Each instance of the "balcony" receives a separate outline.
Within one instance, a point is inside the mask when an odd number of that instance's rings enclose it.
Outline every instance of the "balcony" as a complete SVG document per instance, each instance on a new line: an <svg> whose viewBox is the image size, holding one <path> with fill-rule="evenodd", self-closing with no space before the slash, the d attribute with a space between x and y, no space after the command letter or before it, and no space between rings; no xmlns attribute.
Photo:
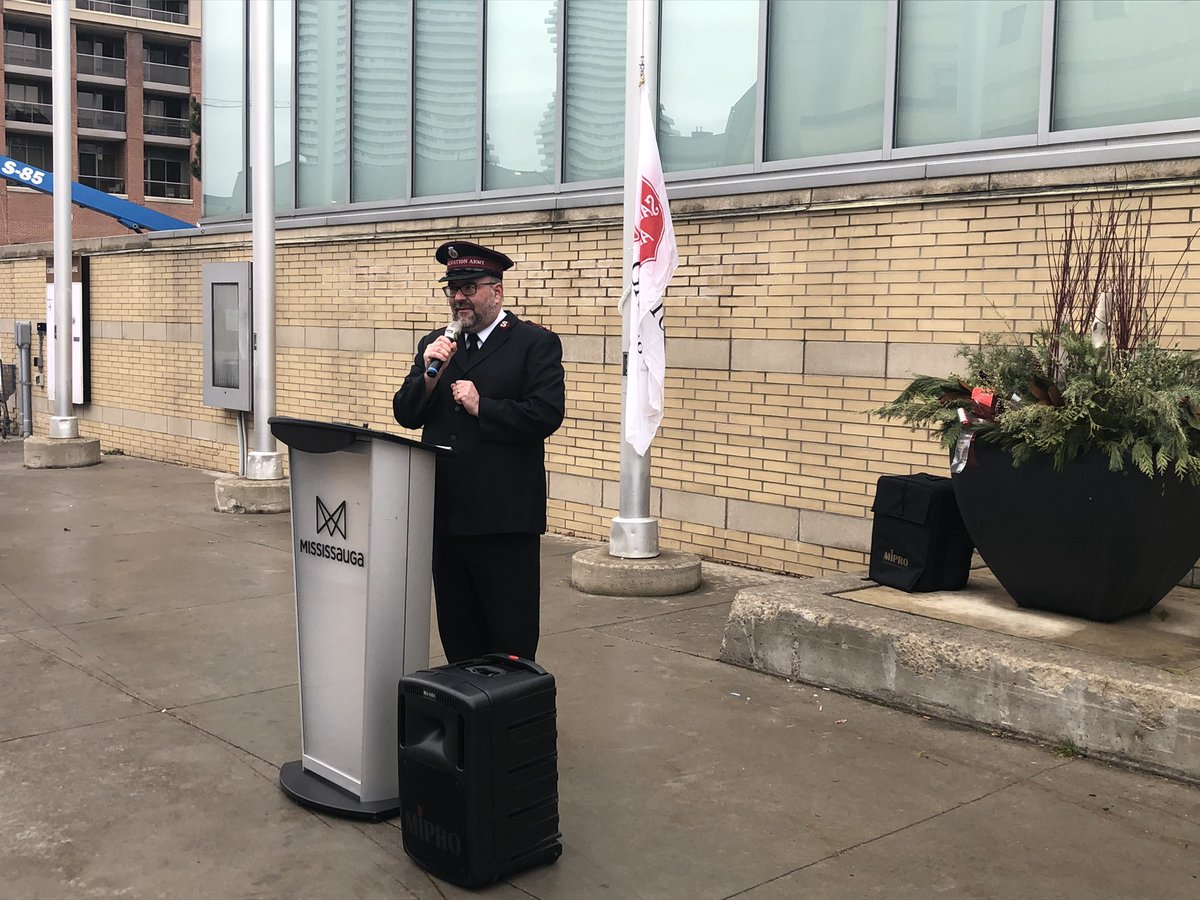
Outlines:
<svg viewBox="0 0 1200 900"><path fill-rule="evenodd" d="M52 105L48 103L12 100L5 100L5 118L7 122L15 122L46 125L52 124Z"/></svg>
<svg viewBox="0 0 1200 900"><path fill-rule="evenodd" d="M19 66L37 69L51 70L51 50L23 45L4 43L5 66Z"/></svg>
<svg viewBox="0 0 1200 900"><path fill-rule="evenodd" d="M144 62L144 81L149 83L166 84L186 87L190 85L190 71L188 67L159 63Z"/></svg>
<svg viewBox="0 0 1200 900"><path fill-rule="evenodd" d="M96 129L113 132L124 132L126 127L126 113L122 111L95 109L80 107L78 111L78 128Z"/></svg>
<svg viewBox="0 0 1200 900"><path fill-rule="evenodd" d="M80 174L77 179L80 184L108 193L121 194L125 193L125 184L123 178L94 175L86 175Z"/></svg>
<svg viewBox="0 0 1200 900"><path fill-rule="evenodd" d="M76 0L76 8L86 10L184 25L188 24L188 14L184 13L151 8L146 5L144 1L132 0L87 0Z"/></svg>
<svg viewBox="0 0 1200 900"><path fill-rule="evenodd" d="M150 115L145 115L143 129L145 134L167 137L186 138L190 136L189 120L185 119Z"/></svg>
<svg viewBox="0 0 1200 900"><path fill-rule="evenodd" d="M191 186L190 181L186 183L180 183L160 181L144 181L145 195L148 198L173 199L191 199Z"/></svg>
<svg viewBox="0 0 1200 900"><path fill-rule="evenodd" d="M126 60L121 58L79 53L77 63L79 75L89 75L121 79L125 79Z"/></svg>

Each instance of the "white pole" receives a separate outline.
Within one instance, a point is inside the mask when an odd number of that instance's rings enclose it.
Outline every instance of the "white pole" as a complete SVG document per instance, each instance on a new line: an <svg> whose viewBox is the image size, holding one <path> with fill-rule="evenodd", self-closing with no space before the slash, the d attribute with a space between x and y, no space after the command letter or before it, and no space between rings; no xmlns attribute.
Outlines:
<svg viewBox="0 0 1200 900"><path fill-rule="evenodd" d="M72 214L71 195L73 175L71 137L71 124L74 114L71 80L71 36L69 0L52 0L52 87L53 109L52 139L53 145L53 198L54 322L49 324L55 333L54 356L55 378L54 415L50 418L49 437L54 438L79 438L78 421L73 413L72 394L73 385L72 354L73 346L72 323L73 298L72 281Z"/></svg>
<svg viewBox="0 0 1200 900"><path fill-rule="evenodd" d="M283 478L283 462L267 419L275 414L276 396L274 118L274 40L273 3L262 0L250 0L252 110L251 134L252 156L253 326L255 337L253 381L253 448L247 456L247 477L252 480L270 480Z"/></svg>
<svg viewBox="0 0 1200 900"><path fill-rule="evenodd" d="M659 555L658 521L650 516L650 447L643 457L625 440L626 420L628 415L627 372L633 303L631 297L633 251L633 228L637 196L640 103L639 86L640 76L644 74L652 101L652 109L656 108L657 63L657 3L644 0L629 0L627 7L627 58L626 77L623 260L623 294L627 298L622 319L622 403L619 514L612 521L609 552L611 556L630 559L655 557Z"/></svg>

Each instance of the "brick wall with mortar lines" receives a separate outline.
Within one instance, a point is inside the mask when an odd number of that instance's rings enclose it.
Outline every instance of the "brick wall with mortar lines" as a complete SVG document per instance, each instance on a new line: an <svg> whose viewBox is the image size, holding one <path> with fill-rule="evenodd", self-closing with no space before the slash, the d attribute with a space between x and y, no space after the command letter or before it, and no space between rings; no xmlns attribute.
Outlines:
<svg viewBox="0 0 1200 900"><path fill-rule="evenodd" d="M927 436L872 420L865 412L895 395L911 370L941 372L954 365L957 345L1003 327L999 311L1023 333L1036 326L1045 282L1043 230L1058 225L1071 194L1051 195L1031 189L1029 197L975 195L819 204L815 195L762 198L765 209L724 210L722 201L682 201L674 206L682 262L668 295L667 413L653 452L651 512L659 517L664 546L690 549L707 557L798 574L863 569L874 481L881 474L945 470L944 456ZM568 420L548 445L551 530L605 539L618 497L620 210L608 208L563 215L530 214L279 233L277 296L279 335L277 411L281 414L360 423L395 432L390 396L410 365L415 338L447 318L430 250L449 235L466 235L509 251L518 264L505 283L510 309L553 328L564 340L568 381ZM95 256L92 269L96 411L83 410L84 430L127 452L225 471L236 468L234 416L202 406L199 387L199 288L202 263L249 258L249 235L151 244L152 252ZM1193 184L1160 185L1147 194L1160 263L1170 265L1200 221L1200 199ZM1184 345L1200 346L1200 305L1183 302L1199 285L1192 276L1183 285L1176 315ZM43 261L1 260L0 289L43 272ZM119 366L134 355L148 386L134 385Z"/></svg>

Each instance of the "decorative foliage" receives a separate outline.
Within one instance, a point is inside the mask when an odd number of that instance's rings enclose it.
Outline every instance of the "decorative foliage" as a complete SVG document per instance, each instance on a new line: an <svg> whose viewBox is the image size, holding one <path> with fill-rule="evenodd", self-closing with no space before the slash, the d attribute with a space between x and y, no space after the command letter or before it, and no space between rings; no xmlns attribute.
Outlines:
<svg viewBox="0 0 1200 900"><path fill-rule="evenodd" d="M1051 456L1056 469L1093 448L1107 455L1110 469L1121 472L1129 464L1148 477L1168 472L1200 484L1200 356L1160 346L1167 316L1186 272L1184 259L1196 236L1191 237L1167 277L1159 277L1147 248L1150 228L1140 205L1130 208L1117 199L1105 207L1091 202L1085 226L1077 225L1076 208L1069 211L1061 239L1049 247L1050 274L1046 308L1048 322L1026 347L1020 335L988 335L979 347L961 347L965 370L946 378L917 376L895 400L876 411L877 415L935 429L948 450L967 435L1006 447L1017 465L1041 453Z"/></svg>

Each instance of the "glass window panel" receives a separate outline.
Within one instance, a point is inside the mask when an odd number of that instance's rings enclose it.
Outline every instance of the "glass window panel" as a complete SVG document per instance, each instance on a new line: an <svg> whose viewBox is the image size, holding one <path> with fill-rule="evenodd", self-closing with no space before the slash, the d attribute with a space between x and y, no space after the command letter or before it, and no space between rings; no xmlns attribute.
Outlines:
<svg viewBox="0 0 1200 900"><path fill-rule="evenodd" d="M203 210L205 217L241 214L246 212L245 157L245 104L244 53L246 30L245 0L226 0L220 3L206 3L202 5L204 43L202 58L203 74L202 122Z"/></svg>
<svg viewBox="0 0 1200 900"><path fill-rule="evenodd" d="M344 203L348 200L347 164L349 63L348 42L348 0L296 0L296 136L297 156L296 207L302 208Z"/></svg>
<svg viewBox="0 0 1200 900"><path fill-rule="evenodd" d="M557 18L558 0L488 0L486 18L485 133L486 163L484 174L484 189L509 188L551 184L554 179L556 123L557 38ZM513 48L519 48L520 65L513 65Z"/></svg>
<svg viewBox="0 0 1200 900"><path fill-rule="evenodd" d="M567 5L565 50L564 181L572 182L623 177L624 160L626 31L626 5L608 0L571 0Z"/></svg>
<svg viewBox="0 0 1200 900"><path fill-rule="evenodd" d="M294 3L289 0L275 0L273 21L274 25L274 146L275 168L275 207L277 211L289 210L294 207L293 188L294 171L293 160L293 120L292 97L294 53L293 48L294 20Z"/></svg>
<svg viewBox="0 0 1200 900"><path fill-rule="evenodd" d="M273 18L274 98L274 178L275 208L277 212L288 212L293 208L292 185L293 174L292 157L292 100L293 60L292 41L294 9L294 0L274 0ZM248 144L251 149L251 170L254 143L253 128L249 127ZM247 211L253 211L253 194L252 189L247 199ZM251 124L253 122L254 106L252 96L248 100ZM250 51L251 67L255 49L251 44Z"/></svg>
<svg viewBox="0 0 1200 900"><path fill-rule="evenodd" d="M664 170L669 171L719 167L753 162L756 113L759 5L757 0L663 0L661 10L660 82L658 139Z"/></svg>
<svg viewBox="0 0 1200 900"><path fill-rule="evenodd" d="M1200 3L1175 0L1059 0L1057 16L1055 72L1052 126L1054 130L1131 124L1200 116Z"/></svg>
<svg viewBox="0 0 1200 900"><path fill-rule="evenodd" d="M887 0L809 0L805 2L779 2L770 6L767 80L765 158L772 160L821 156L880 149L883 144L883 104L888 17Z"/></svg>
<svg viewBox="0 0 1200 900"><path fill-rule="evenodd" d="M477 0L416 0L414 11L414 195L424 196L475 191L478 167L478 143L479 26Z"/></svg>
<svg viewBox="0 0 1200 900"><path fill-rule="evenodd" d="M355 0L353 14L352 165L352 199L358 202L406 198L409 136L409 35L408 6L391 0Z"/></svg>
<svg viewBox="0 0 1200 900"><path fill-rule="evenodd" d="M1039 101L1042 21L1042 0L994 0L984 3L973 0L903 0L900 9L899 59L897 85L896 144L904 147L966 141L1036 133Z"/></svg>

